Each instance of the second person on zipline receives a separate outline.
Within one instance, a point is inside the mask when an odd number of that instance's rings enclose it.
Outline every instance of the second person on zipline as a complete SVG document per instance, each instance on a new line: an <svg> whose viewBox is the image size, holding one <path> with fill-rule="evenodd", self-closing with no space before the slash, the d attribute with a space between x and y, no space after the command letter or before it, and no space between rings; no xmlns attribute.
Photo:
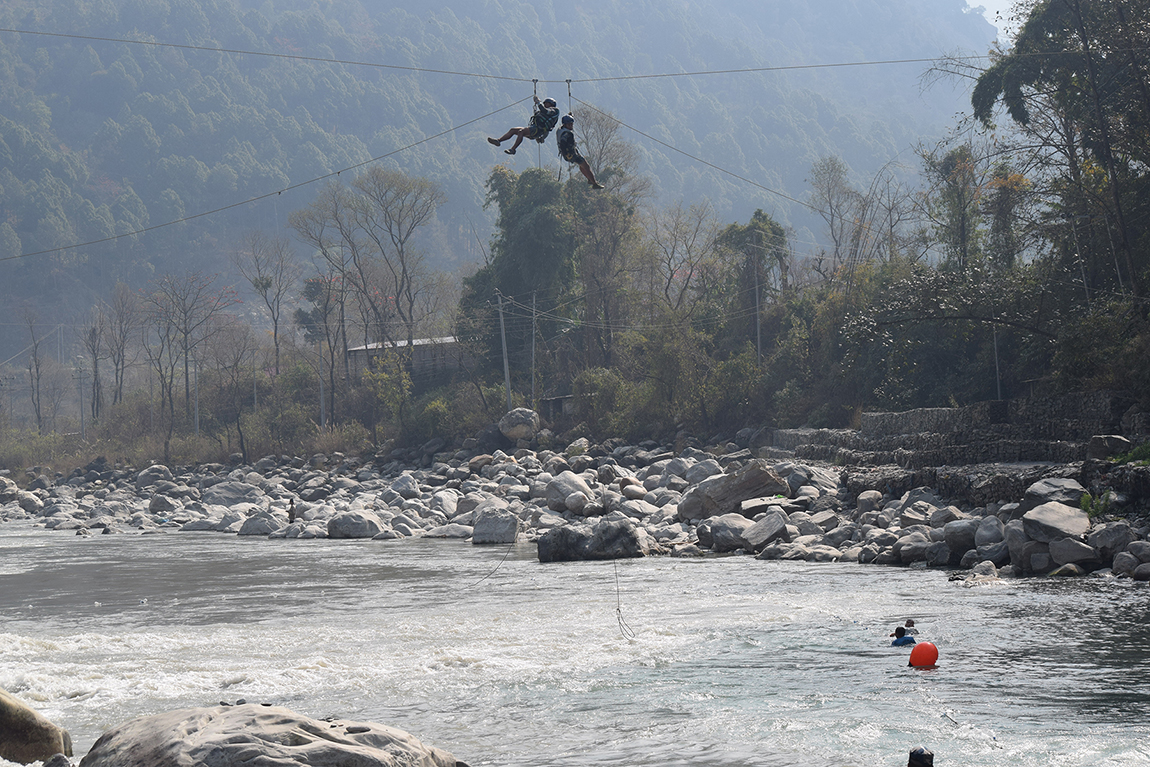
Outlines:
<svg viewBox="0 0 1150 767"><path fill-rule="evenodd" d="M562 116L562 125L557 134L556 138L560 156L569 163L577 164L592 188L601 190L605 187L597 181L586 159L577 151L573 129L574 120L571 114Z"/></svg>
<svg viewBox="0 0 1150 767"><path fill-rule="evenodd" d="M559 110L554 99L546 98L541 103L537 96L533 96L535 103L535 109L528 126L512 128L499 139L488 137L488 142L495 146L500 146L501 142L508 140L513 136L517 137L513 146L504 152L513 156L524 139L534 139L540 143L544 142L557 123L559 115Z"/></svg>

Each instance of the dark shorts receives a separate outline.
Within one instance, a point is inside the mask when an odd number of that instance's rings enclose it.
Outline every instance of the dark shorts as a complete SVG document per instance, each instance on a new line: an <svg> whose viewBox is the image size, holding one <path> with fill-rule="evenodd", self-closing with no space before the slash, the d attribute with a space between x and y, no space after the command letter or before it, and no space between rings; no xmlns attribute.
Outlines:
<svg viewBox="0 0 1150 767"><path fill-rule="evenodd" d="M564 160L570 163L582 165L585 162L585 158L576 151L567 149L562 149L560 153Z"/></svg>
<svg viewBox="0 0 1150 767"><path fill-rule="evenodd" d="M540 135L541 131L539 127L534 125L529 125L526 129L526 139L536 139Z"/></svg>

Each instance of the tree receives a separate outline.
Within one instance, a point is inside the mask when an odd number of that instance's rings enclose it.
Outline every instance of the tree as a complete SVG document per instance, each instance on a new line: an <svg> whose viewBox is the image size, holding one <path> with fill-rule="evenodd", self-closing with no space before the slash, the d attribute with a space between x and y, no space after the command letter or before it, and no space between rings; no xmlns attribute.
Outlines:
<svg viewBox="0 0 1150 767"><path fill-rule="evenodd" d="M1001 100L1013 122L1025 129L1033 123L1036 109L1048 109L1058 116L1070 156L1084 151L1105 170L1106 185L1118 249L1127 273L1119 276L1137 298L1142 293L1144 263L1137 263L1127 213L1128 205L1144 206L1147 154L1146 127L1150 122L1150 99L1139 59L1148 42L1144 27L1134 28L1127 23L1125 7L1134 6L1141 18L1149 11L1144 0L1083 4L1078 0L1047 0L1033 4L1009 51L1000 55L978 78L971 97L975 117L988 127L992 125L995 105Z"/></svg>
<svg viewBox="0 0 1150 767"><path fill-rule="evenodd" d="M153 322L163 325L175 334L182 363L185 388L185 411L190 418L191 399L190 374L193 351L213 330L212 320L227 308L240 301L231 287L217 287L215 283L216 277L198 272L188 272L181 276L166 275L156 282L144 298L145 304L149 307Z"/></svg>
<svg viewBox="0 0 1150 767"><path fill-rule="evenodd" d="M290 222L297 235L340 274L369 313L373 324L371 336L395 346L400 339L410 346L421 323L428 319L423 313L429 293L434 294L435 281L425 266L423 253L415 247L414 238L432 219L437 209L445 200L444 194L434 182L376 166L356 178L349 188L333 183L305 210L293 213Z"/></svg>
<svg viewBox="0 0 1150 767"><path fill-rule="evenodd" d="M111 297L104 310L105 321L104 335L108 356L113 365L114 381L112 403L117 404L123 399L126 370L135 362L136 348L135 341L143 315L140 296L133 291L123 282L117 282L112 291Z"/></svg>
<svg viewBox="0 0 1150 767"><path fill-rule="evenodd" d="M213 330L205 336L209 339L205 344L207 361L218 376L221 396L216 403L216 412L224 422L235 425L240 450L244 462L248 462L248 449L243 429L244 404L252 390L251 385L258 345L251 327L234 316L222 314L213 319Z"/></svg>
<svg viewBox="0 0 1150 767"><path fill-rule="evenodd" d="M274 353L274 374L278 377L280 366L280 325L286 303L296 289L303 270L286 238L269 238L261 232L253 231L246 236L241 247L233 256L234 262L255 293L261 298L272 325L272 334Z"/></svg>
<svg viewBox="0 0 1150 767"><path fill-rule="evenodd" d="M44 434L44 428L43 385L45 361L41 353L41 340L37 334L37 315L33 309L26 307L24 311L24 323L28 330L31 342L29 350L28 369L31 398L38 433Z"/></svg>
<svg viewBox="0 0 1150 767"><path fill-rule="evenodd" d="M92 378L90 397L90 410L93 419L99 419L103 398L103 387L99 369L100 360L105 358L105 340L107 333L107 322L103 307L98 303L92 311L88 322L84 329L82 342L91 364Z"/></svg>

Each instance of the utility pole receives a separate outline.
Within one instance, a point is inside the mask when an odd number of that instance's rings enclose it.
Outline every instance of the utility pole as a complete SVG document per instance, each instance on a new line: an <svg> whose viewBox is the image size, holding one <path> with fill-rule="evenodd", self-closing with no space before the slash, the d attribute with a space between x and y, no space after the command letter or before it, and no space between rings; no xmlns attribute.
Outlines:
<svg viewBox="0 0 1150 767"><path fill-rule="evenodd" d="M499 314L501 334L506 395L506 411L510 412L512 408L511 388L507 347L503 309L502 294L497 292Z"/></svg>

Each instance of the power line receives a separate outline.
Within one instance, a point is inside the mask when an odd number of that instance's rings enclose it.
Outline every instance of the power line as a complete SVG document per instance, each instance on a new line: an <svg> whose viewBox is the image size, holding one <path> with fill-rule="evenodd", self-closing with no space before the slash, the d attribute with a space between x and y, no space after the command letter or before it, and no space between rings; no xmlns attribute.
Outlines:
<svg viewBox="0 0 1150 767"><path fill-rule="evenodd" d="M0 32L91 41L141 45L208 52L235 54L314 62L399 70L422 73L428 73L519 82L531 82L530 78L463 72L349 60L291 54L234 49L140 40L27 30L0 28Z"/></svg>
<svg viewBox="0 0 1150 767"><path fill-rule="evenodd" d="M762 190L807 208L817 213L821 212L819 208L766 186L746 177L721 167L699 157L674 146L621 121L613 115L607 113L576 97L574 101L605 117L666 148L683 155L701 164L737 179Z"/></svg>
<svg viewBox="0 0 1150 767"><path fill-rule="evenodd" d="M178 224L214 215L228 210L282 194L317 182L338 176L344 172L351 171L393 156L514 107L529 99L526 97L511 104L384 154L324 175L274 191L168 222L85 242L0 258L0 262L50 254L113 241L146 233Z"/></svg>

